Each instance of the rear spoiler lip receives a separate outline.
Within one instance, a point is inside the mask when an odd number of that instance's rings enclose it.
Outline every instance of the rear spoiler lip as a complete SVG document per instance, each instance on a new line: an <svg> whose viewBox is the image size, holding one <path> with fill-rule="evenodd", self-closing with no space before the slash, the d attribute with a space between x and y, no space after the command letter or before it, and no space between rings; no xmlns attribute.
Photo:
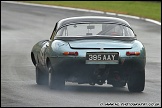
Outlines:
<svg viewBox="0 0 162 108"><path fill-rule="evenodd" d="M92 39L108 39L117 40L128 41L137 40L137 38L136 37L128 36L122 37L124 36L57 36L53 39L58 40L68 41L79 40Z"/></svg>
<svg viewBox="0 0 162 108"><path fill-rule="evenodd" d="M93 49L100 50L101 48L85 48L81 48L71 47L69 43L68 43L71 49ZM103 50L114 49L132 49L132 47L130 48L102 48L103 49Z"/></svg>

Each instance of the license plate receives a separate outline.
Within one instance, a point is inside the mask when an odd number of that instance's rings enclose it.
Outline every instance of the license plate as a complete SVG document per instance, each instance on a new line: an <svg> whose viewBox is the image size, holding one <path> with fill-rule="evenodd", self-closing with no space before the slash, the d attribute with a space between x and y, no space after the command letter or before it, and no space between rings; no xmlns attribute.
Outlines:
<svg viewBox="0 0 162 108"><path fill-rule="evenodd" d="M118 64L119 62L119 53L117 52L87 52L86 55L86 64Z"/></svg>

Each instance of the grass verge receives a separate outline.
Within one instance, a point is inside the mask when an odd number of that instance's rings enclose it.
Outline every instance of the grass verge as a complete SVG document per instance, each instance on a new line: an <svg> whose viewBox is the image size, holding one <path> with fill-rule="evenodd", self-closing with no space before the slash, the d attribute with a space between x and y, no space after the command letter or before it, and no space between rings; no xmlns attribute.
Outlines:
<svg viewBox="0 0 162 108"><path fill-rule="evenodd" d="M54 5L68 7L80 8L85 9L97 10L107 12L111 12L130 15L141 17L144 18L147 18L159 21L161 22L161 1L157 2L145 1L25 1L25 2L41 4Z"/></svg>

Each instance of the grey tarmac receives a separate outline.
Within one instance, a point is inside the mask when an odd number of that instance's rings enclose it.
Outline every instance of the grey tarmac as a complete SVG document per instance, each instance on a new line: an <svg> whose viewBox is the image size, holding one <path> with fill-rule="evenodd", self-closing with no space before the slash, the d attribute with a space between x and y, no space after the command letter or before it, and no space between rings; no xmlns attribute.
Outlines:
<svg viewBox="0 0 162 108"><path fill-rule="evenodd" d="M35 73L35 68L31 60L30 56L30 52L34 44L40 40L49 39L55 24L59 20L63 18L77 16L97 15L106 16L112 16L98 13L82 12L73 10L57 9L52 8L28 6L16 4L1 2L1 106L4 107L36 107L40 106L67 107L81 107L79 106L88 107L113 106L157 106L161 106L161 26L153 23L142 20L133 19L124 17L120 17L129 22L132 26L137 35L137 37L144 45L146 49L147 54L146 73L146 82L144 91L141 93L130 93L127 88L127 86L122 88L114 88L110 85L104 84L103 86L97 85L93 86L86 84L79 85L74 83L67 83L64 91L51 90L47 85L41 86L36 84Z"/></svg>

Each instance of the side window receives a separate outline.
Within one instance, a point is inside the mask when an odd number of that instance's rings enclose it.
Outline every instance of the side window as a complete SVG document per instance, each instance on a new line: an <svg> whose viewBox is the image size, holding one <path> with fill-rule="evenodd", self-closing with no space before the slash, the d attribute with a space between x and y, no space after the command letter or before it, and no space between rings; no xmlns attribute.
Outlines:
<svg viewBox="0 0 162 108"><path fill-rule="evenodd" d="M53 40L56 34L57 23L56 23L53 31L51 35L50 40Z"/></svg>

